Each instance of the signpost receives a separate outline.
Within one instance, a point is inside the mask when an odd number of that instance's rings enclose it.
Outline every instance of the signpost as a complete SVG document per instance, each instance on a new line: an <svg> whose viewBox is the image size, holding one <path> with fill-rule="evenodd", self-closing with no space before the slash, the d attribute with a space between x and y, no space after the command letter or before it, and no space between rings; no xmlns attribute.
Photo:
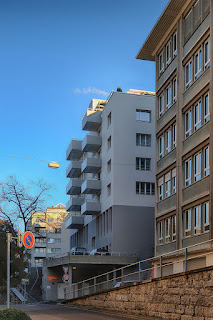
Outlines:
<svg viewBox="0 0 213 320"><path fill-rule="evenodd" d="M32 232L28 231L24 233L23 238L23 245L26 247L24 248L30 249L34 246L35 242L35 238Z"/></svg>

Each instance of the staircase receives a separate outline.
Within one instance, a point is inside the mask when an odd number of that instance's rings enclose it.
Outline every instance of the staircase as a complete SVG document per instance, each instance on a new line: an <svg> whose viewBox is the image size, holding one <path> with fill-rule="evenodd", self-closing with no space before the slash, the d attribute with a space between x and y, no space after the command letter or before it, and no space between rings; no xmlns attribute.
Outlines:
<svg viewBox="0 0 213 320"><path fill-rule="evenodd" d="M27 302L27 300L21 292L16 288L11 288L11 290L14 294L19 300L20 302L25 303Z"/></svg>
<svg viewBox="0 0 213 320"><path fill-rule="evenodd" d="M42 301L42 267L31 267L30 271L29 284L27 287L27 291L30 296L37 301L37 302Z"/></svg>

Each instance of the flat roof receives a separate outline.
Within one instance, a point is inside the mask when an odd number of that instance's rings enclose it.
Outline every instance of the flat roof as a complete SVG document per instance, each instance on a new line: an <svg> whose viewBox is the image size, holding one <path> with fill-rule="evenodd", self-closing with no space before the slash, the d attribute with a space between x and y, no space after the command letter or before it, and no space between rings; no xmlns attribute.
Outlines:
<svg viewBox="0 0 213 320"><path fill-rule="evenodd" d="M153 53L160 43L165 35L176 19L180 13L182 8L189 1L183 0L170 0L166 7L153 28L144 43L137 55L136 59L155 61L155 57Z"/></svg>

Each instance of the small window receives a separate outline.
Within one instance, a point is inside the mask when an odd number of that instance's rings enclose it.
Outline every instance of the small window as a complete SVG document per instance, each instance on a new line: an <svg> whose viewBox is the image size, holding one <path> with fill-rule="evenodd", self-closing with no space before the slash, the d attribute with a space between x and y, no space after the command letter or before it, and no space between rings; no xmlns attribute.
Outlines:
<svg viewBox="0 0 213 320"><path fill-rule="evenodd" d="M208 176L210 173L209 158L209 147L208 147L204 149L204 176Z"/></svg>
<svg viewBox="0 0 213 320"><path fill-rule="evenodd" d="M177 81L176 77L173 81L173 102L176 102L177 100Z"/></svg>
<svg viewBox="0 0 213 320"><path fill-rule="evenodd" d="M158 224L158 240L159 244L163 244L163 221L160 221Z"/></svg>
<svg viewBox="0 0 213 320"><path fill-rule="evenodd" d="M191 86L192 82L192 61L191 61L187 63L185 67L185 85L186 89Z"/></svg>
<svg viewBox="0 0 213 320"><path fill-rule="evenodd" d="M166 63L168 66L171 62L171 41L169 41L166 46Z"/></svg>
<svg viewBox="0 0 213 320"><path fill-rule="evenodd" d="M108 116L108 128L111 124L111 111Z"/></svg>
<svg viewBox="0 0 213 320"><path fill-rule="evenodd" d="M171 150L171 129L169 129L166 133L166 153L169 153Z"/></svg>
<svg viewBox="0 0 213 320"><path fill-rule="evenodd" d="M201 232L201 205L200 205L194 208L194 233L196 234L200 234Z"/></svg>
<svg viewBox="0 0 213 320"><path fill-rule="evenodd" d="M107 163L107 170L109 174L111 171L111 158Z"/></svg>
<svg viewBox="0 0 213 320"><path fill-rule="evenodd" d="M190 185L191 185L191 159L190 159L186 161L185 162L185 185L186 187Z"/></svg>
<svg viewBox="0 0 213 320"><path fill-rule="evenodd" d="M155 185L154 183L144 182L136 182L136 194L149 195L153 195L155 194L154 189L155 191Z"/></svg>
<svg viewBox="0 0 213 320"><path fill-rule="evenodd" d="M176 239L176 216L173 216L172 219L172 241L175 241Z"/></svg>
<svg viewBox="0 0 213 320"><path fill-rule="evenodd" d="M176 31L173 35L173 56L174 58L177 54L177 33Z"/></svg>
<svg viewBox="0 0 213 320"><path fill-rule="evenodd" d="M204 121L205 123L209 121L210 120L210 116L209 103L209 94L206 94L204 97Z"/></svg>
<svg viewBox="0 0 213 320"><path fill-rule="evenodd" d="M107 196L109 197L111 194L111 184L108 184L107 189Z"/></svg>
<svg viewBox="0 0 213 320"><path fill-rule="evenodd" d="M191 235L191 209L186 211L185 210L184 217L184 237L192 236Z"/></svg>
<svg viewBox="0 0 213 320"><path fill-rule="evenodd" d="M158 190L159 194L159 201L162 201L164 198L164 191L163 184L160 184L158 187L159 192Z"/></svg>
<svg viewBox="0 0 213 320"><path fill-rule="evenodd" d="M176 124L174 124L173 127L173 148L176 148L177 144L177 143L176 140L177 142L177 137Z"/></svg>
<svg viewBox="0 0 213 320"><path fill-rule="evenodd" d="M209 202L205 202L207 203L204 203L204 232L209 231Z"/></svg>
<svg viewBox="0 0 213 320"><path fill-rule="evenodd" d="M164 156L164 136L161 136L159 139L159 159L163 158Z"/></svg>
<svg viewBox="0 0 213 320"><path fill-rule="evenodd" d="M108 143L108 150L111 149L111 136L109 137L107 143L108 141L107 145Z"/></svg>
<svg viewBox="0 0 213 320"><path fill-rule="evenodd" d="M159 97L159 117L161 117L164 113L164 96L162 93Z"/></svg>
<svg viewBox="0 0 213 320"><path fill-rule="evenodd" d="M141 134L137 133L136 136L136 145L139 146L143 146L147 147L151 146L151 135L145 134Z"/></svg>
<svg viewBox="0 0 213 320"><path fill-rule="evenodd" d="M147 158L149 159L145 158L136 158L136 170L141 170L141 171L145 170L149 171L151 168L151 159Z"/></svg>
<svg viewBox="0 0 213 320"><path fill-rule="evenodd" d="M166 193L166 198L170 196L171 194L171 180L167 180L169 181L166 181L165 186L166 184L166 191L165 189Z"/></svg>
<svg viewBox="0 0 213 320"><path fill-rule="evenodd" d="M199 181L201 178L201 152L200 152L194 156L194 181Z"/></svg>
<svg viewBox="0 0 213 320"><path fill-rule="evenodd" d="M176 194L177 183L176 180L176 176L172 178L172 193L175 194Z"/></svg>
<svg viewBox="0 0 213 320"><path fill-rule="evenodd" d="M185 115L185 138L189 137L191 135L192 131L192 112L190 109Z"/></svg>
<svg viewBox="0 0 213 320"><path fill-rule="evenodd" d="M163 51L159 54L158 60L159 66L159 74L161 74L164 70L164 64Z"/></svg>
<svg viewBox="0 0 213 320"><path fill-rule="evenodd" d="M199 129L201 126L201 101L200 101L195 105L194 110L194 123L195 121L194 127L195 131Z"/></svg>
<svg viewBox="0 0 213 320"><path fill-rule="evenodd" d="M201 49L199 49L199 51L195 54L194 59L194 74L195 80L201 75L202 65L202 60Z"/></svg>
<svg viewBox="0 0 213 320"><path fill-rule="evenodd" d="M209 38L204 44L204 69L207 69L210 65L210 45Z"/></svg>
<svg viewBox="0 0 213 320"><path fill-rule="evenodd" d="M171 230L170 226L171 222L170 223L170 218L166 218L168 219L165 219L165 241L166 243L171 241Z"/></svg>
<svg viewBox="0 0 213 320"><path fill-rule="evenodd" d="M151 122L151 111L140 110L136 110L136 120L138 121L147 122Z"/></svg>
<svg viewBox="0 0 213 320"><path fill-rule="evenodd" d="M166 90L166 107L168 110L171 106L171 85L169 85Z"/></svg>

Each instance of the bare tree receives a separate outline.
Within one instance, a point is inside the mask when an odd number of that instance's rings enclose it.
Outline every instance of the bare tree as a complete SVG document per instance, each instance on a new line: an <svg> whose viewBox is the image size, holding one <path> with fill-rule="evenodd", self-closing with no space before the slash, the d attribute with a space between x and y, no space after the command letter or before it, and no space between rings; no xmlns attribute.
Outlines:
<svg viewBox="0 0 213 320"><path fill-rule="evenodd" d="M19 220L23 222L25 231L26 231L27 225L33 214L35 212L43 211L47 198L50 197L49 192L52 186L47 184L42 178L35 182L31 180L26 187L18 181L15 176L9 176L6 182L1 184L0 193L0 215L4 218L14 227L18 224Z"/></svg>

